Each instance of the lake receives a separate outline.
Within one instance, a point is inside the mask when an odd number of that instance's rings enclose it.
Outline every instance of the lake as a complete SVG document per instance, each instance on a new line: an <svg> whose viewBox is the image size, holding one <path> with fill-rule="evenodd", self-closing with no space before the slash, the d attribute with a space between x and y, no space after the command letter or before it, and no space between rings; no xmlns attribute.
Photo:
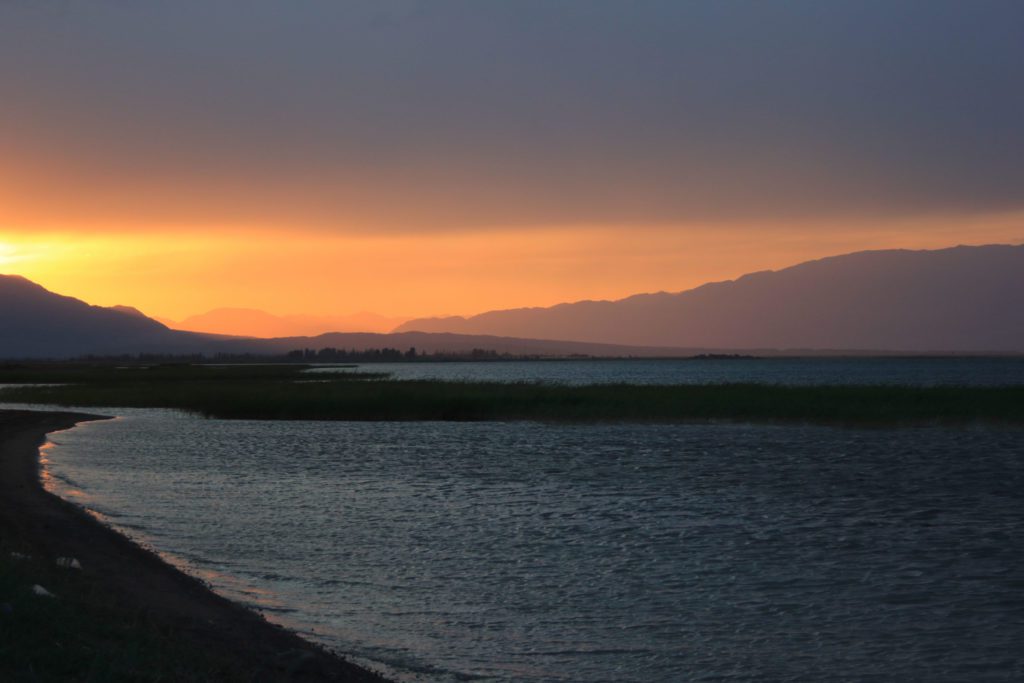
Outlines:
<svg viewBox="0 0 1024 683"><path fill-rule="evenodd" d="M772 384L889 384L922 386L943 385L981 385L1024 384L1024 357L965 357L943 358L918 357L914 358L754 358L746 359L624 360L571 360L472 362L364 363L354 367L318 367L307 371L311 373L338 372L387 372L397 379L432 379L462 381L536 381L569 384L614 383L651 384L765 383Z"/></svg>
<svg viewBox="0 0 1024 683"><path fill-rule="evenodd" d="M271 422L204 419L172 411L110 408L120 418L54 434L42 460L46 485L230 596L279 622L404 682L490 681L871 680L1018 680L1024 678L1020 644L1024 627L1024 429L991 427L845 428L823 426L730 424L682 425L395 422ZM392 372L396 378L568 382L699 383L1024 384L1024 359L961 359L809 359L363 364L357 369Z"/></svg>
<svg viewBox="0 0 1024 683"><path fill-rule="evenodd" d="M522 423L368 423L221 421L157 410L117 410L123 418L55 434L44 463L47 485L236 599L263 610L268 617L405 681L630 681L831 679L1014 680L1024 675L1020 644L1024 614L1021 512L1024 508L1024 430L987 428L852 429L814 426L695 425L572 426Z"/></svg>

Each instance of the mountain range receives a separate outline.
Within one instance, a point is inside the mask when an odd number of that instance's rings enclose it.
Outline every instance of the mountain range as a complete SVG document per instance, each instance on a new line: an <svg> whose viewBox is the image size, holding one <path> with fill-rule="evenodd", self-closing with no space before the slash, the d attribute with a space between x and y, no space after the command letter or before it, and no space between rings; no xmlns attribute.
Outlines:
<svg viewBox="0 0 1024 683"><path fill-rule="evenodd" d="M130 352L169 353L202 352L216 337L172 330L131 307L119 306L108 308L89 305L77 299L52 293L39 285L17 275L0 275L0 358L56 358L85 355L106 355Z"/></svg>
<svg viewBox="0 0 1024 683"><path fill-rule="evenodd" d="M606 356L651 355L671 355L680 351L672 349L651 349L602 344L525 339L479 335L409 332L390 334L360 333L329 333L312 337L300 336L264 339L205 334L172 329L129 306L102 307L90 305L77 299L53 293L21 276L0 274L0 359L52 359L129 354L232 354L279 355L296 349L333 347L342 349L395 348L402 350L415 347L421 352L468 352L474 349L484 349L519 355L561 356L575 354Z"/></svg>
<svg viewBox="0 0 1024 683"><path fill-rule="evenodd" d="M593 341L644 346L733 349L826 349L959 352L1024 352L1024 246L988 245L925 251L893 250L865 251L807 262L780 270L759 272L677 293L642 294L615 301L583 301L544 308L526 308L488 312L468 318L456 317L416 319L402 324L396 331L448 332L466 334L515 335L534 338Z"/></svg>
<svg viewBox="0 0 1024 683"><path fill-rule="evenodd" d="M0 358L50 358L126 354L278 354L301 348L390 348L464 352L477 348L531 355L657 356L742 351L761 353L880 352L1024 353L1024 246L991 245L927 251L867 251L811 261L777 271L759 272L677 293L642 294L615 301L585 301L548 307L494 311L471 317L425 318L402 323L392 333L336 332L314 336L274 334L296 321L242 308L240 318L266 325L271 338L228 336L173 329L129 306L101 307L51 292L19 275L0 276Z"/></svg>

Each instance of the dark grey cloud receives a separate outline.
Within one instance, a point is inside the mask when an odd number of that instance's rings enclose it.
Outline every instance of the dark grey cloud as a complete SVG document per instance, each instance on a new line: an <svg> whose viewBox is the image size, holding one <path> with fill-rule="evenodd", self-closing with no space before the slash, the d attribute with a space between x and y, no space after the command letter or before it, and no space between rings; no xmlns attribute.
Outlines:
<svg viewBox="0 0 1024 683"><path fill-rule="evenodd" d="M410 229L574 222L733 220L759 221L1024 209L1024 4L1018 1L704 2L445 1L293 2L196 2L0 3L0 151L6 158L33 159L29 182L79 182L99 205L187 219L197 205L217 220L298 219L321 225L352 223ZM120 187L132 187L134 196L111 199Z"/></svg>

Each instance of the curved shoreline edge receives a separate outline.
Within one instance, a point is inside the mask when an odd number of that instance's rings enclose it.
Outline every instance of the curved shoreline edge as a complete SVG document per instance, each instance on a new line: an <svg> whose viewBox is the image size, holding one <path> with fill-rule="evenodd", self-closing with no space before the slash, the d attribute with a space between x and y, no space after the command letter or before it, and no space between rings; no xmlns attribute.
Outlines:
<svg viewBox="0 0 1024 683"><path fill-rule="evenodd" d="M84 510L45 490L40 479L40 448L50 433L70 429L82 422L111 419L105 416L71 412L50 412L0 409L0 548L16 546L52 567L58 557L76 557L83 567L72 576L78 588L116 612L139 616L168 632L200 656L208 655L230 667L231 679L255 681L342 681L387 683L384 677L354 664L265 619L258 614L215 593L201 581L178 570L159 557L88 515Z"/></svg>

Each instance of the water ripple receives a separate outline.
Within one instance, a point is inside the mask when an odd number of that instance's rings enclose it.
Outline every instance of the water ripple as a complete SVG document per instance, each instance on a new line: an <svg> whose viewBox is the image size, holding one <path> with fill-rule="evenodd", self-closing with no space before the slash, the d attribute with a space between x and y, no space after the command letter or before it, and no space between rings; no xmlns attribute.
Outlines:
<svg viewBox="0 0 1024 683"><path fill-rule="evenodd" d="M870 430L791 426L709 425L567 426L516 424L254 422L202 420L164 411L125 411L125 419L55 434L47 465L57 490L72 480L124 530L163 550L223 591L355 657L384 663L407 680L583 681L776 680L1024 680L1024 555L1021 514L1024 509L1024 430L990 428Z"/></svg>

